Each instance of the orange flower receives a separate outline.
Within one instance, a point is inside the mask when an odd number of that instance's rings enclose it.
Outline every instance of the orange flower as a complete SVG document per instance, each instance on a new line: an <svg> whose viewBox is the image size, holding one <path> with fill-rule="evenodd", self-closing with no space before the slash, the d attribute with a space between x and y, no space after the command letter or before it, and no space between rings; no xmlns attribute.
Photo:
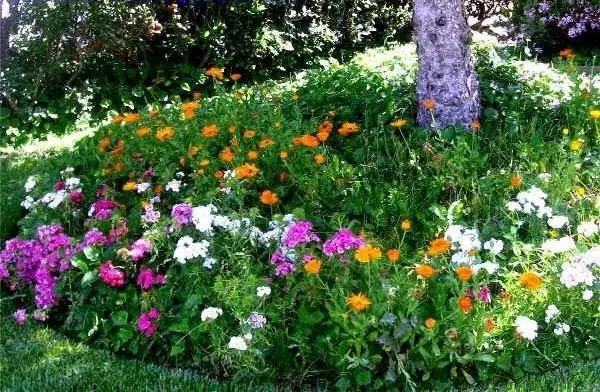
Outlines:
<svg viewBox="0 0 600 392"><path fill-rule="evenodd" d="M155 117L159 114L159 110L154 108L150 108L149 110L149 114L151 117Z"/></svg>
<svg viewBox="0 0 600 392"><path fill-rule="evenodd" d="M473 306L471 298L464 295L463 295L459 297L458 301L458 305L461 310L466 313L469 313L473 308Z"/></svg>
<svg viewBox="0 0 600 392"><path fill-rule="evenodd" d="M356 123L344 122L340 128L338 129L338 133L342 136L348 136L359 132L359 128L357 124Z"/></svg>
<svg viewBox="0 0 600 392"><path fill-rule="evenodd" d="M229 125L228 130L228 132L233 133L237 130L237 127L234 125Z"/></svg>
<svg viewBox="0 0 600 392"><path fill-rule="evenodd" d="M288 158L288 153L285 151L280 151L279 156L282 160L284 160Z"/></svg>
<svg viewBox="0 0 600 392"><path fill-rule="evenodd" d="M471 123L471 129L475 131L479 131L481 127L481 125L479 119L474 119Z"/></svg>
<svg viewBox="0 0 600 392"><path fill-rule="evenodd" d="M565 48L567 49L564 49L559 52L559 56L568 60L571 60L575 58L576 57L574 53L573 54L573 49L569 48Z"/></svg>
<svg viewBox="0 0 600 392"><path fill-rule="evenodd" d="M120 138L115 146L112 151L113 156L118 156L122 154L125 148L125 141L121 139Z"/></svg>
<svg viewBox="0 0 600 392"><path fill-rule="evenodd" d="M139 113L134 113L130 112L123 115L123 122L127 124L129 124L134 123L139 121L141 117Z"/></svg>
<svg viewBox="0 0 600 392"><path fill-rule="evenodd" d="M331 132L333 128L333 125L329 120L325 120L319 125L318 130L319 133L323 132L324 133L329 133Z"/></svg>
<svg viewBox="0 0 600 392"><path fill-rule="evenodd" d="M122 188L123 191L133 191L137 189L137 185L135 181L129 181L125 183Z"/></svg>
<svg viewBox="0 0 600 392"><path fill-rule="evenodd" d="M541 279L540 275L533 271L526 271L520 275L519 280L521 284L525 287L530 290L537 290L541 287L542 283L542 279Z"/></svg>
<svg viewBox="0 0 600 392"><path fill-rule="evenodd" d="M570 143L570 147L572 151L578 151L582 149L584 145L584 140L580 139L575 139Z"/></svg>
<svg viewBox="0 0 600 392"><path fill-rule="evenodd" d="M432 329L436 327L437 321L436 320L432 318L429 318L425 320L424 324L426 327L426 328L431 330Z"/></svg>
<svg viewBox="0 0 600 392"><path fill-rule="evenodd" d="M113 124L117 124L115 125L121 124L124 120L124 116L120 115L117 115L113 117L111 121L112 123Z"/></svg>
<svg viewBox="0 0 600 392"><path fill-rule="evenodd" d="M317 138L320 142L324 142L329 138L330 134L329 132L318 132L317 134Z"/></svg>
<svg viewBox="0 0 600 392"><path fill-rule="evenodd" d="M219 80L223 80L224 76L223 69L216 67L212 67L208 69L205 72L206 75L213 78L213 79L216 78Z"/></svg>
<svg viewBox="0 0 600 392"><path fill-rule="evenodd" d="M188 149L188 155L191 157L195 156L198 152L199 151L199 147L195 146L190 146Z"/></svg>
<svg viewBox="0 0 600 392"><path fill-rule="evenodd" d="M193 111L184 111L183 113L183 117L185 120L189 120L194 118L195 116L195 112Z"/></svg>
<svg viewBox="0 0 600 392"><path fill-rule="evenodd" d="M192 99L195 101L199 101L201 98L201 93L197 91L194 91L192 94Z"/></svg>
<svg viewBox="0 0 600 392"><path fill-rule="evenodd" d="M254 164L250 164L246 163L240 166L239 166L235 169L236 173L236 177L239 179L249 178L254 177L258 174L259 170Z"/></svg>
<svg viewBox="0 0 600 392"><path fill-rule="evenodd" d="M514 176L512 176L510 180L510 186L514 188L520 186L521 182L522 182L522 178L520 176L516 175Z"/></svg>
<svg viewBox="0 0 600 392"><path fill-rule="evenodd" d="M283 183L288 179L289 175L289 174L285 172L281 172L279 175L279 179L281 183Z"/></svg>
<svg viewBox="0 0 600 392"><path fill-rule="evenodd" d="M407 124L407 120L403 119L402 117L391 122L390 123L389 125L394 128L401 128Z"/></svg>
<svg viewBox="0 0 600 392"><path fill-rule="evenodd" d="M243 137L247 139L252 138L256 135L256 131L252 129L247 129L244 133Z"/></svg>
<svg viewBox="0 0 600 392"><path fill-rule="evenodd" d="M422 101L421 104L425 109L430 110L434 109L436 106L437 105L435 100L433 99L426 99Z"/></svg>
<svg viewBox="0 0 600 392"><path fill-rule="evenodd" d="M317 147L319 145L319 141L316 137L311 135L306 134L301 136L300 141L301 144L306 147L313 148Z"/></svg>
<svg viewBox="0 0 600 392"><path fill-rule="evenodd" d="M457 268L456 267L455 272L456 274L461 281L465 282L471 279L473 272L471 268L467 266L461 266Z"/></svg>
<svg viewBox="0 0 600 392"><path fill-rule="evenodd" d="M269 190L265 190L261 193L260 198L260 200L263 204L271 206L277 203L278 202L278 198L277 194Z"/></svg>
<svg viewBox="0 0 600 392"><path fill-rule="evenodd" d="M415 271L420 278L424 279L428 279L432 278L435 274L435 270L431 265L427 264L420 264L415 266Z"/></svg>
<svg viewBox="0 0 600 392"><path fill-rule="evenodd" d="M175 131L173 127L166 127L161 129L157 132L156 137L159 141L163 142L174 137L175 133Z"/></svg>
<svg viewBox="0 0 600 392"><path fill-rule="evenodd" d="M233 161L234 157L234 155L229 147L225 147L219 154L219 158L224 161L226 162L230 162Z"/></svg>
<svg viewBox="0 0 600 392"><path fill-rule="evenodd" d="M354 310L360 312L366 310L372 303L363 293L359 293L357 294L353 294L349 297L347 299L347 305Z"/></svg>
<svg viewBox="0 0 600 392"><path fill-rule="evenodd" d="M491 332L495 327L495 323L493 318L486 318L484 321L484 328L486 332Z"/></svg>
<svg viewBox="0 0 600 392"><path fill-rule="evenodd" d="M201 132L203 136L208 138L217 136L219 129L217 125L213 123L203 127Z"/></svg>
<svg viewBox="0 0 600 392"><path fill-rule="evenodd" d="M241 74L237 73L234 73L230 75L230 79L233 81L237 81L241 79Z"/></svg>
<svg viewBox="0 0 600 392"><path fill-rule="evenodd" d="M141 127L136 130L136 134L138 137L142 137L146 136L151 132L151 128L149 127Z"/></svg>
<svg viewBox="0 0 600 392"><path fill-rule="evenodd" d="M257 151L249 151L247 154L248 159L250 160L254 160L258 159L259 155Z"/></svg>
<svg viewBox="0 0 600 392"><path fill-rule="evenodd" d="M386 254L389 261L394 262L398 261L400 259L400 255L401 253L399 249L389 249Z"/></svg>
<svg viewBox="0 0 600 392"><path fill-rule="evenodd" d="M125 166L123 162L121 161L119 161L115 163L114 167L114 171L118 173L122 172L124 170Z"/></svg>
<svg viewBox="0 0 600 392"><path fill-rule="evenodd" d="M209 165L210 164L210 160L206 159L204 159L200 161L199 164L200 167L205 167Z"/></svg>
<svg viewBox="0 0 600 392"><path fill-rule="evenodd" d="M300 145L301 143L301 137L294 137L292 140L293 144L296 146Z"/></svg>
<svg viewBox="0 0 600 392"><path fill-rule="evenodd" d="M259 141L258 145L260 149L264 149L275 143L271 138L267 137L266 137Z"/></svg>
<svg viewBox="0 0 600 392"><path fill-rule="evenodd" d="M428 250L427 254L433 257L440 255L449 251L451 244L451 242L443 238L439 238L432 241L431 240Z"/></svg>
<svg viewBox="0 0 600 392"><path fill-rule="evenodd" d="M99 143L97 149L100 152L104 152L110 144L110 138L108 137L104 137Z"/></svg>
<svg viewBox="0 0 600 392"><path fill-rule="evenodd" d="M382 256L380 248L368 244L360 247L356 250L355 254L355 258L361 263L369 263L378 259Z"/></svg>
<svg viewBox="0 0 600 392"><path fill-rule="evenodd" d="M314 156L314 160L316 164L320 165L326 162L326 157L322 154L317 154Z"/></svg>
<svg viewBox="0 0 600 392"><path fill-rule="evenodd" d="M318 274L320 271L322 266L322 262L319 260L315 258L314 258L303 264L303 266L304 270L309 274Z"/></svg>
<svg viewBox="0 0 600 392"><path fill-rule="evenodd" d="M216 179L222 179L224 176L224 171L222 170L216 170L214 175Z"/></svg>
<svg viewBox="0 0 600 392"><path fill-rule="evenodd" d="M401 224L401 229L405 231L410 231L412 228L412 222L408 219L404 219Z"/></svg>

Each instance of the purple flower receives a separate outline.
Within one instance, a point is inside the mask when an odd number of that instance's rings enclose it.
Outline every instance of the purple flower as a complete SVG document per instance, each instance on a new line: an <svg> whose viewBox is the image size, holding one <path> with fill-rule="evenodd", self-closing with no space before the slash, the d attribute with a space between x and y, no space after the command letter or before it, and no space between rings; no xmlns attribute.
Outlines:
<svg viewBox="0 0 600 392"><path fill-rule="evenodd" d="M272 255L270 260L271 264L279 264L285 262L289 262L290 260L286 255L282 249L280 248L275 251Z"/></svg>
<svg viewBox="0 0 600 392"><path fill-rule="evenodd" d="M65 188L65 184L64 181L57 181L54 185L54 187L55 191L59 191L64 189Z"/></svg>
<svg viewBox="0 0 600 392"><path fill-rule="evenodd" d="M96 219L103 220L108 220L112 216L113 210L117 208L118 204L111 200L107 199L100 199L95 202L92 206L90 211L90 215L94 214L93 215Z"/></svg>
<svg viewBox="0 0 600 392"><path fill-rule="evenodd" d="M282 241L283 245L288 248L294 248L301 244L320 241L319 237L312 231L313 226L311 222L307 221L299 221L289 225Z"/></svg>
<svg viewBox="0 0 600 392"><path fill-rule="evenodd" d="M284 262L280 264L275 268L275 275L279 277L284 277L290 273L295 271L295 265L289 262Z"/></svg>
<svg viewBox="0 0 600 392"><path fill-rule="evenodd" d="M83 198L83 194L81 191L77 190L76 191L72 191L70 194L70 199L73 203L77 204L81 202Z"/></svg>
<svg viewBox="0 0 600 392"><path fill-rule="evenodd" d="M96 246L98 245L103 246L108 243L108 239L98 228L93 228L87 232L84 237L83 241L84 247L89 246Z"/></svg>
<svg viewBox="0 0 600 392"><path fill-rule="evenodd" d="M192 205L185 203L180 203L182 204L177 204L173 206L172 210L171 215L175 220L179 226L183 226L190 223L192 220Z"/></svg>
<svg viewBox="0 0 600 392"><path fill-rule="evenodd" d="M152 246L149 240L143 239L139 239L134 242L130 249L128 253L131 258L135 261L139 261L152 251Z"/></svg>
<svg viewBox="0 0 600 392"><path fill-rule="evenodd" d="M149 204L145 209L145 211L143 215L142 214L142 219L147 223L156 223L159 219L161 215L159 211L154 210L153 204Z"/></svg>
<svg viewBox="0 0 600 392"><path fill-rule="evenodd" d="M24 309L17 309L13 314L13 316L17 324L21 326L24 325L25 322L27 317L26 310Z"/></svg>
<svg viewBox="0 0 600 392"><path fill-rule="evenodd" d="M148 268L144 267L140 270L140 272L138 276L137 281L138 287L139 285L142 290L149 290L151 289L153 284L154 284L154 274L152 270Z"/></svg>
<svg viewBox="0 0 600 392"><path fill-rule="evenodd" d="M365 240L360 237L353 234L349 229L343 228L337 232L328 240L324 243L323 248L324 253L328 256L332 256L336 254L342 254L347 251L351 249L355 249L360 247L366 244Z"/></svg>
<svg viewBox="0 0 600 392"><path fill-rule="evenodd" d="M47 320L48 316L47 312L44 310L40 309L36 309L33 313L33 317L38 321L39 321L43 322Z"/></svg>
<svg viewBox="0 0 600 392"><path fill-rule="evenodd" d="M263 328L267 323L267 319L266 318L263 314L256 312L252 312L251 314L246 321L246 323L250 325L252 328L257 329Z"/></svg>
<svg viewBox="0 0 600 392"><path fill-rule="evenodd" d="M491 293L488 287L484 286L482 286L479 290L478 295L478 299L482 302L486 303L490 303L491 301Z"/></svg>
<svg viewBox="0 0 600 392"><path fill-rule="evenodd" d="M160 312L156 308L152 308L151 310L147 312L142 314L138 320L138 330L143 333L148 337L150 337L156 332L158 327L153 321L157 320L160 316Z"/></svg>

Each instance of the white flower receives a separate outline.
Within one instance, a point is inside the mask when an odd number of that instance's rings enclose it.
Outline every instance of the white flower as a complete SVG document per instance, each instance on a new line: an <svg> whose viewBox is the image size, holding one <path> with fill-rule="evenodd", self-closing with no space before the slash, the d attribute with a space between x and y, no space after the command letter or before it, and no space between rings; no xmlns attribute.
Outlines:
<svg viewBox="0 0 600 392"><path fill-rule="evenodd" d="M235 178L236 176L236 171L234 170L226 170L224 173L223 177L225 180L229 180Z"/></svg>
<svg viewBox="0 0 600 392"><path fill-rule="evenodd" d="M564 323L558 323L555 328L554 331L554 333L558 336L560 336L569 332L570 331L570 327L568 324Z"/></svg>
<svg viewBox="0 0 600 392"><path fill-rule="evenodd" d="M451 257L451 261L455 264L459 265L462 264L470 265L477 261L476 257L472 255L467 251L459 251L454 253Z"/></svg>
<svg viewBox="0 0 600 392"><path fill-rule="evenodd" d="M461 237L462 237L463 231L463 227L460 225L452 225L447 228L447 229L445 233L445 237L452 242L459 242Z"/></svg>
<svg viewBox="0 0 600 392"><path fill-rule="evenodd" d="M192 211L192 221L195 226L197 230L208 235L212 235L212 226L215 216L216 215L212 215L217 212L217 208L214 205L211 204L204 206L193 207Z"/></svg>
<svg viewBox="0 0 600 392"><path fill-rule="evenodd" d="M550 178L551 178L551 174L549 173L543 172L545 173L540 173L538 176L539 179L544 182L549 182Z"/></svg>
<svg viewBox="0 0 600 392"><path fill-rule="evenodd" d="M24 186L26 192L28 193L34 188L36 184L36 180L34 176L29 176L26 181L25 185Z"/></svg>
<svg viewBox="0 0 600 392"><path fill-rule="evenodd" d="M246 341L243 337L237 336L233 336L235 337L231 337L228 346L230 349L234 349L242 351L246 351L248 348Z"/></svg>
<svg viewBox="0 0 600 392"><path fill-rule="evenodd" d="M562 270L560 278L560 282L568 288L572 288L582 283L588 286L592 286L594 280L594 276L585 263L576 261L574 262L566 262L562 264Z"/></svg>
<svg viewBox="0 0 600 392"><path fill-rule="evenodd" d="M34 199L30 196L29 195L25 197L25 198L20 204L22 207L28 210L31 209L34 203Z"/></svg>
<svg viewBox="0 0 600 392"><path fill-rule="evenodd" d="M271 293L271 288L268 286L258 286L256 292L257 292L256 296L263 298L261 297L269 296Z"/></svg>
<svg viewBox="0 0 600 392"><path fill-rule="evenodd" d="M516 331L522 338L533 341L537 337L537 333L538 325L536 321L529 318L525 316L517 316L515 323Z"/></svg>
<svg viewBox="0 0 600 392"><path fill-rule="evenodd" d="M566 236L559 239L550 239L544 242L541 246L542 250L551 253L560 253L568 251L573 249L577 246L574 241L571 237Z"/></svg>
<svg viewBox="0 0 600 392"><path fill-rule="evenodd" d="M484 243L483 247L487 250L494 255L496 255L500 253L503 249L504 244L502 240L498 240L498 239L493 238Z"/></svg>
<svg viewBox="0 0 600 392"><path fill-rule="evenodd" d="M243 338L247 341L248 341L252 340L253 336L250 332L243 334Z"/></svg>
<svg viewBox="0 0 600 392"><path fill-rule="evenodd" d="M220 186L219 191L227 195L231 193L232 188L231 187L223 186L225 187L221 187Z"/></svg>
<svg viewBox="0 0 600 392"><path fill-rule="evenodd" d="M146 182L142 183L140 183L136 185L137 191L138 194L142 193L149 189L151 186L151 184Z"/></svg>
<svg viewBox="0 0 600 392"><path fill-rule="evenodd" d="M181 181L174 179L167 183L165 190L170 191L177 193L180 191L181 183Z"/></svg>
<svg viewBox="0 0 600 392"><path fill-rule="evenodd" d="M514 201L510 201L508 202L507 202L505 207L511 212L518 212L522 211L522 208L520 203Z"/></svg>
<svg viewBox="0 0 600 392"><path fill-rule="evenodd" d="M41 199L41 203L46 204L49 208L53 209L56 209L65 199L68 195L67 191L65 190L61 190L57 192L52 192L46 193Z"/></svg>
<svg viewBox="0 0 600 392"><path fill-rule="evenodd" d="M208 307L201 312L201 319L203 322L209 320L207 321L212 321L217 319L219 316L223 314L223 310L221 308L213 307Z"/></svg>
<svg viewBox="0 0 600 392"><path fill-rule="evenodd" d="M80 185L80 179L78 178L72 177L65 179L65 186L67 190L71 191L79 187Z"/></svg>
<svg viewBox="0 0 600 392"><path fill-rule="evenodd" d="M564 216L555 215L555 216L550 217L547 222L549 226L555 229L560 229L566 225L568 225L569 221L568 217Z"/></svg>
<svg viewBox="0 0 600 392"><path fill-rule="evenodd" d="M464 230L463 234L459 240L459 244L462 251L468 251L477 250L481 249L481 242L479 239L477 231L472 229Z"/></svg>
<svg viewBox="0 0 600 392"><path fill-rule="evenodd" d="M577 232L585 237L591 237L595 235L599 232L599 227L593 222L583 222L577 226Z"/></svg>
<svg viewBox="0 0 600 392"><path fill-rule="evenodd" d="M553 319L560 314L560 310L553 304L552 304L548 306L545 312L546 313L545 322L548 323Z"/></svg>
<svg viewBox="0 0 600 392"><path fill-rule="evenodd" d="M212 257L207 257L204 261L202 265L206 268L208 269L212 269L212 268L217 262L218 261L214 258Z"/></svg>
<svg viewBox="0 0 600 392"><path fill-rule="evenodd" d="M180 171L178 172L176 172L176 177L181 178L185 176L185 173L184 173Z"/></svg>
<svg viewBox="0 0 600 392"><path fill-rule="evenodd" d="M207 257L209 245L209 242L205 240L198 242L194 242L193 238L189 236L185 236L179 239L173 256L179 263L184 264L189 260L195 258L200 257L204 258Z"/></svg>
<svg viewBox="0 0 600 392"><path fill-rule="evenodd" d="M495 273L498 269L500 264L491 262L488 261L483 263L475 264L471 266L472 269L474 274L476 274L481 270L483 269L487 271L487 273L491 275Z"/></svg>
<svg viewBox="0 0 600 392"><path fill-rule="evenodd" d="M590 300L593 296L593 291L588 289L587 289L583 292L582 296L583 300L587 300L586 301Z"/></svg>

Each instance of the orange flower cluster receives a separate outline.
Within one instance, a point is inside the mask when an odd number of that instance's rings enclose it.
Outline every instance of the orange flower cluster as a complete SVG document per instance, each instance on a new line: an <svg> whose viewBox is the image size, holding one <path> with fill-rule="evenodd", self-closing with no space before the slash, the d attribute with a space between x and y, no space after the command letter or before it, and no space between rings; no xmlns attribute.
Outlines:
<svg viewBox="0 0 600 392"><path fill-rule="evenodd" d="M361 263L369 263L378 259L381 258L382 254L380 248L368 244L358 248L355 253L355 259Z"/></svg>
<svg viewBox="0 0 600 392"><path fill-rule="evenodd" d="M251 178L256 176L258 174L259 170L256 166L257 165L245 163L246 164L236 167L235 171L236 173L236 177L239 179Z"/></svg>
<svg viewBox="0 0 600 392"><path fill-rule="evenodd" d="M159 141L164 142L174 137L175 135L175 131L173 127L166 127L161 129L156 133L156 137Z"/></svg>
<svg viewBox="0 0 600 392"><path fill-rule="evenodd" d="M223 80L224 78L224 74L223 69L216 67L210 67L212 68L208 68L205 72L206 75L214 79L215 78L219 80Z"/></svg>
<svg viewBox="0 0 600 392"><path fill-rule="evenodd" d="M187 102L182 104L181 107L183 114L184 119L188 120L194 118L195 116L196 111L200 108L200 104L196 101L191 101L193 102Z"/></svg>
<svg viewBox="0 0 600 392"><path fill-rule="evenodd" d="M373 303L362 293L357 293L359 294L354 294L347 298L347 305L354 310L360 312L366 310Z"/></svg>
<svg viewBox="0 0 600 392"><path fill-rule="evenodd" d="M433 257L446 253L450 250L451 243L450 241L443 238L437 238L439 239L434 239L430 244L428 250L428 255Z"/></svg>
<svg viewBox="0 0 600 392"><path fill-rule="evenodd" d="M357 124L355 123L348 122L344 122L340 128L338 129L338 133L342 136L348 136L359 132L359 128Z"/></svg>

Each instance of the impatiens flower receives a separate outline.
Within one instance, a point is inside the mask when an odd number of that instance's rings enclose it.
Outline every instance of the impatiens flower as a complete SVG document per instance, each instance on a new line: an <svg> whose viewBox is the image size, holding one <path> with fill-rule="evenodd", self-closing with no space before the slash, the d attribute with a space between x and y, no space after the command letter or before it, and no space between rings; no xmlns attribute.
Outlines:
<svg viewBox="0 0 600 392"><path fill-rule="evenodd" d="M25 324L27 316L26 311L25 309L17 309L13 314L13 316L17 324L21 326Z"/></svg>
<svg viewBox="0 0 600 392"><path fill-rule="evenodd" d="M263 328L267 323L267 319L266 318L263 314L256 312L252 312L251 314L246 321L246 323L252 327L252 328L257 329Z"/></svg>
<svg viewBox="0 0 600 392"><path fill-rule="evenodd" d="M320 271L322 266L322 262L315 258L313 258L303 264L303 267L305 271L309 274L318 274Z"/></svg>
<svg viewBox="0 0 600 392"><path fill-rule="evenodd" d="M538 325L536 321L524 316L517 316L515 321L516 333L521 337L528 340L533 341L537 337L537 333Z"/></svg>
<svg viewBox="0 0 600 392"><path fill-rule="evenodd" d="M431 265L427 264L420 264L415 266L415 271L419 277L426 280L432 278L435 274L435 270Z"/></svg>
<svg viewBox="0 0 600 392"><path fill-rule="evenodd" d="M439 238L432 241L431 240L428 250L427 254L433 257L446 253L450 250L451 242L446 239L443 238Z"/></svg>
<svg viewBox="0 0 600 392"><path fill-rule="evenodd" d="M201 312L201 319L203 322L216 320L219 316L223 314L223 310L219 308L215 307L208 307Z"/></svg>
<svg viewBox="0 0 600 392"><path fill-rule="evenodd" d="M426 328L431 330L432 329L436 327L437 322L436 320L432 318L429 318L425 320L424 324Z"/></svg>
<svg viewBox="0 0 600 392"><path fill-rule="evenodd" d="M470 280L473 275L473 273L472 269L467 266L461 266L455 269L456 276L457 274L458 279L464 282Z"/></svg>
<svg viewBox="0 0 600 392"><path fill-rule="evenodd" d="M112 287L122 287L125 283L125 273L113 265L111 260L109 260L99 265L99 276L101 280L107 284Z"/></svg>
<svg viewBox="0 0 600 392"><path fill-rule="evenodd" d="M545 317L545 322L548 323L560 314L560 310L553 304L552 304L548 306L545 312L546 316Z"/></svg>
<svg viewBox="0 0 600 392"><path fill-rule="evenodd" d="M368 244L360 247L356 250L355 255L356 260L362 263L369 263L373 261L378 260L382 255L380 248Z"/></svg>
<svg viewBox="0 0 600 392"><path fill-rule="evenodd" d="M148 337L150 337L157 331L158 327L154 322L160 317L160 313L157 308L153 308L147 312L142 314L138 320L138 330Z"/></svg>
<svg viewBox="0 0 600 392"><path fill-rule="evenodd" d="M271 293L271 288L267 286L259 286L256 291L256 295L261 298L267 296L269 296Z"/></svg>
<svg viewBox="0 0 600 392"><path fill-rule="evenodd" d="M473 308L473 306L472 301L470 297L465 295L463 295L459 297L458 301L458 305L461 310L466 313L469 313Z"/></svg>
<svg viewBox="0 0 600 392"><path fill-rule="evenodd" d="M363 293L359 293L357 294L353 294L349 297L347 299L347 305L354 310L360 312L366 310L372 303Z"/></svg>
<svg viewBox="0 0 600 392"><path fill-rule="evenodd" d="M522 285L526 288L530 290L538 290L542 284L542 280L539 274L533 271L526 271L520 275L519 280Z"/></svg>
<svg viewBox="0 0 600 392"><path fill-rule="evenodd" d="M231 337L228 346L231 349L233 349L241 351L246 351L248 348L246 341L243 337L239 336L233 336L235 337Z"/></svg>

